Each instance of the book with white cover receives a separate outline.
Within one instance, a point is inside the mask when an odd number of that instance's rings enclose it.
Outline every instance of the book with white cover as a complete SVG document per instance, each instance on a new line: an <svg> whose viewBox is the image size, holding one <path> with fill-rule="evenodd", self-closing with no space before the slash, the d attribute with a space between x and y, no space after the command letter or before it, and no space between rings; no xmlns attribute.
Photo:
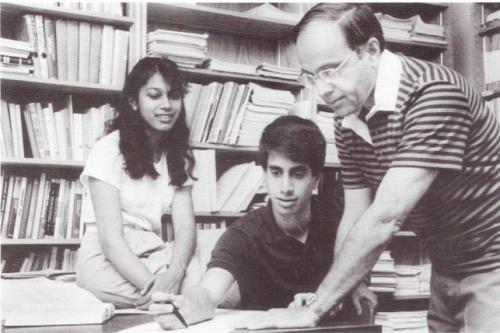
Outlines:
<svg viewBox="0 0 500 333"><path fill-rule="evenodd" d="M114 312L114 308L112 304L102 302L89 292L73 283L51 280L44 277L25 279L3 279L2 284L2 296L1 300L3 325L7 327L14 326L38 326L71 325L100 324L111 318Z"/></svg>

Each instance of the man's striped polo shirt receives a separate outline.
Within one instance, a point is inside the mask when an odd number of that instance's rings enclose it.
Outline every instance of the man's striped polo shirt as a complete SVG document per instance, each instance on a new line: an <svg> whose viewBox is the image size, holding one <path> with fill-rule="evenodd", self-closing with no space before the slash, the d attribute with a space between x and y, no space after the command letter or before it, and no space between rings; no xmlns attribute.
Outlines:
<svg viewBox="0 0 500 333"><path fill-rule="evenodd" d="M352 130L342 126L342 119L335 119L336 142L342 166L343 187L350 189L369 187L375 191L389 168L400 167L413 167L439 169L439 173L429 189L406 220L405 227L415 231L424 241L429 250L433 266L440 271L452 273L469 273L487 271L500 267L500 124L481 97L461 75L450 69L436 64L398 55L402 65L394 112L377 112L366 120L372 144L363 139Z"/></svg>

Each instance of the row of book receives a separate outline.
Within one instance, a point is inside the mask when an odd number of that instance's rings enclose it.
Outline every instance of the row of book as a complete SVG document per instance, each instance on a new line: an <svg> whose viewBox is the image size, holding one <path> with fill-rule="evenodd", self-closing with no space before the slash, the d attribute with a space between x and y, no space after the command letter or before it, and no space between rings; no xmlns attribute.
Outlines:
<svg viewBox="0 0 500 333"><path fill-rule="evenodd" d="M77 10L93 12L105 15L124 16L123 11L123 4L125 3L111 1L97 2L85 2L63 1L32 1L31 4L35 5L39 5L45 7L55 7L63 9L73 10Z"/></svg>
<svg viewBox="0 0 500 333"><path fill-rule="evenodd" d="M30 44L26 42L3 38L0 38L0 70L6 73L29 74L33 73L33 62L31 56L33 50Z"/></svg>
<svg viewBox="0 0 500 333"><path fill-rule="evenodd" d="M147 34L147 51L148 55L159 56L164 56L175 62L182 67L193 68L198 66L205 62L208 58L208 46L207 48L208 33L200 34L161 29L158 29Z"/></svg>
<svg viewBox="0 0 500 333"><path fill-rule="evenodd" d="M252 162L235 165L227 170L217 179L215 156L215 150L193 150L193 155L196 161L195 167L192 174L199 179L194 183L192 193L195 212L237 212L246 211L252 200L259 191L264 180L264 173L262 167Z"/></svg>
<svg viewBox="0 0 500 333"><path fill-rule="evenodd" d="M419 15L417 15L407 18L400 18L394 17L388 14L376 13L376 16L380 22L385 38L406 41L422 42L439 45L447 45L447 43L444 26L437 24L425 23Z"/></svg>
<svg viewBox="0 0 500 333"><path fill-rule="evenodd" d="M5 239L42 239L46 238L57 239L76 239L81 238L83 231L81 224L81 206L84 193L82 184L77 180L70 180L42 173L38 176L20 176L8 173L3 169L0 182L1 190L1 236Z"/></svg>
<svg viewBox="0 0 500 333"><path fill-rule="evenodd" d="M205 222L196 222L196 230L198 236L200 233L208 231L218 230L222 232L227 228L228 224L227 220L217 220L219 221ZM162 223L162 239L167 242L171 242L175 240L175 236L173 224L171 220L165 223Z"/></svg>
<svg viewBox="0 0 500 333"><path fill-rule="evenodd" d="M483 53L484 61L484 78L485 82L486 90L495 91L500 91L500 33L494 33L494 34L483 36L483 39L485 48Z"/></svg>
<svg viewBox="0 0 500 333"><path fill-rule="evenodd" d="M56 270L68 272L74 272L76 267L77 251L66 248L56 247L58 246L52 246L49 252L43 252L39 251L26 253L25 255L20 255L16 253L15 255L7 255L1 262L1 273L27 272L48 271L52 271Z"/></svg>
<svg viewBox="0 0 500 333"><path fill-rule="evenodd" d="M25 14L19 25L18 39L29 43L33 51L32 56L34 67L34 75L38 77L81 82L85 82L122 87L125 79L127 63L129 32L106 24L91 23L84 21L57 19L42 15Z"/></svg>
<svg viewBox="0 0 500 333"><path fill-rule="evenodd" d="M423 311L412 311L376 312L374 320L374 324L382 326L382 332L402 332L426 333L428 332L427 319L427 310Z"/></svg>
<svg viewBox="0 0 500 333"><path fill-rule="evenodd" d="M1 111L0 115L2 128L1 143L2 154L6 157L29 157L58 160L70 160L81 161L85 160L95 141L104 134L105 127L115 116L115 110L108 104L89 108L80 113L73 113L72 98L68 98L66 105L55 108L54 103L46 103L34 102L26 104L11 103L5 100L1 100Z"/></svg>
<svg viewBox="0 0 500 333"><path fill-rule="evenodd" d="M188 123L191 131L190 141L194 142L248 146L257 146L264 127L278 117L288 114L294 103L295 99L291 92L263 87L254 83L244 84L238 84L234 82L223 83L213 82L207 85L190 84L190 90L185 100Z"/></svg>

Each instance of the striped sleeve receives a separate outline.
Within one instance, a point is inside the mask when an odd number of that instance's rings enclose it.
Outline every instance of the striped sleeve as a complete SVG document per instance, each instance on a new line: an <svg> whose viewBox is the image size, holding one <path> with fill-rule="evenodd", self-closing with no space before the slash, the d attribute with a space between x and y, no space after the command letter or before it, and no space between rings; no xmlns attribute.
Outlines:
<svg viewBox="0 0 500 333"><path fill-rule="evenodd" d="M354 155L346 143L346 137L349 130L345 130L341 129L340 120L335 120L335 142L338 152L338 156L341 163L341 168L342 182L344 189L355 189L362 188L370 186L363 174L363 173L355 159Z"/></svg>
<svg viewBox="0 0 500 333"><path fill-rule="evenodd" d="M459 88L451 84L443 82L439 82L424 86L418 93L418 98L406 112L403 128L401 141L397 149L396 155L390 167L410 167L433 168L453 170L461 170L463 165L465 149L472 122L470 110L467 99Z"/></svg>

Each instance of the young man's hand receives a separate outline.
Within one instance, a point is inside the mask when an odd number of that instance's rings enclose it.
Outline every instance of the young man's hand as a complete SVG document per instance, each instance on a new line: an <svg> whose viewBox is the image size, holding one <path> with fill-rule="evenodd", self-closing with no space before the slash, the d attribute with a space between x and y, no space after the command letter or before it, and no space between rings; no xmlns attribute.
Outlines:
<svg viewBox="0 0 500 333"><path fill-rule="evenodd" d="M177 295L160 292L153 292L152 297L152 302L149 307L149 311L154 317L154 318L163 329L168 330L186 328L173 311L176 309L184 319L188 325L192 324L212 318L214 314L214 307L208 306L198 299L197 294Z"/></svg>
<svg viewBox="0 0 500 333"><path fill-rule="evenodd" d="M252 315L236 324L235 328L255 329L276 328L287 328L310 327L315 327L319 322L320 318L310 308L302 306L302 307L289 308L285 309L281 308L271 309L265 312Z"/></svg>
<svg viewBox="0 0 500 333"><path fill-rule="evenodd" d="M361 301L365 299L369 301L373 304L374 308L378 306L378 300L376 294L371 291L368 287L365 282L363 282L352 292L351 297L352 301L358 315L361 315L362 311Z"/></svg>

